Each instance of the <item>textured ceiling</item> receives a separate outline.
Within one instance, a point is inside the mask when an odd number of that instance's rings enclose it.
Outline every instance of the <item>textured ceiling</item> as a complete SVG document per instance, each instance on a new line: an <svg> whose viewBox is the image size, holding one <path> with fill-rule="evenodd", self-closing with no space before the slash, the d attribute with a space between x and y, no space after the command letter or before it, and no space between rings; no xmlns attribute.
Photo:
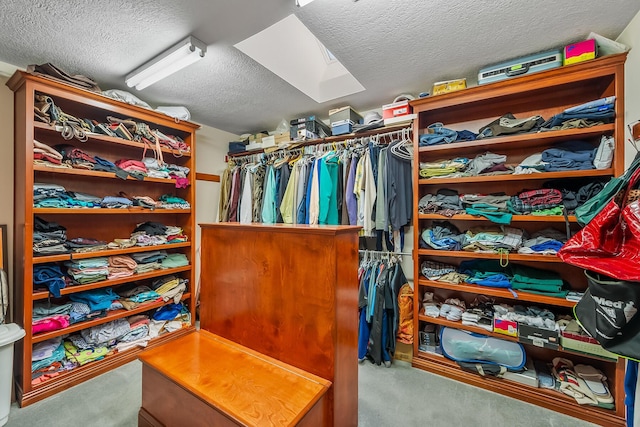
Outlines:
<svg viewBox="0 0 640 427"><path fill-rule="evenodd" d="M131 91L152 105L186 105L195 121L237 134L261 130L273 130L281 120L312 113L326 119L329 109L348 104L361 111L377 108L392 101L397 94L429 91L434 81L465 77L473 84L481 67L504 60L564 45L584 38L591 30L614 40L640 9L639 0L539 0L535 1L513 0L317 0L303 8L294 7L294 0L140 0L86 1L58 0L1 0L0 7L3 23L0 29L0 60L21 67L36 63L51 62L70 73L91 76L105 89L115 88L126 89L124 75L191 33L209 45L203 60L140 92ZM295 14L367 89L363 92L320 105L234 48L235 44L291 14Z"/></svg>

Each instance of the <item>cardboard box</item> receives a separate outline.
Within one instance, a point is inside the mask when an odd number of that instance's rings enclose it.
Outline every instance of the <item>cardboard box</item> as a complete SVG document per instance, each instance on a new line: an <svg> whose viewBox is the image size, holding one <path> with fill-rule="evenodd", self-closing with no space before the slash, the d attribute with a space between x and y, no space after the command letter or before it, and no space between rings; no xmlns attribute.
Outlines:
<svg viewBox="0 0 640 427"><path fill-rule="evenodd" d="M396 343L396 347L394 355L394 359L397 360L405 361L410 363L412 361L413 353L413 344L406 344L398 341Z"/></svg>
<svg viewBox="0 0 640 427"><path fill-rule="evenodd" d="M518 325L516 321L500 319L498 318L494 318L494 325L493 332L510 336L517 337L518 335Z"/></svg>
<svg viewBox="0 0 640 427"><path fill-rule="evenodd" d="M460 78L462 79L457 79L445 81L438 82L434 83L432 91L432 95L438 95L464 89L466 88L466 78Z"/></svg>
<svg viewBox="0 0 640 427"><path fill-rule="evenodd" d="M558 331L553 331L524 324L518 324L518 339L520 343L531 344L540 347L558 350L559 346L559 336Z"/></svg>
<svg viewBox="0 0 640 427"><path fill-rule="evenodd" d="M595 59L597 55L597 45L594 38L568 45L564 48L564 56L563 65L569 65L593 59Z"/></svg>
<svg viewBox="0 0 640 427"><path fill-rule="evenodd" d="M391 104L383 105L383 119L388 119L407 115L412 113L412 108L409 104L409 101L405 100L406 101L401 101Z"/></svg>
<svg viewBox="0 0 640 427"><path fill-rule="evenodd" d="M262 138L262 148L266 148L271 147L276 145L274 136L267 136Z"/></svg>
<svg viewBox="0 0 640 427"><path fill-rule="evenodd" d="M346 106L335 109L329 110L329 121L333 127L334 122L350 121L354 124L361 123L363 119L361 115L356 112L349 106Z"/></svg>
<svg viewBox="0 0 640 427"><path fill-rule="evenodd" d="M275 140L275 144L278 145L285 143L288 143L291 139L290 134L289 132L285 132L283 133L277 133L273 135Z"/></svg>

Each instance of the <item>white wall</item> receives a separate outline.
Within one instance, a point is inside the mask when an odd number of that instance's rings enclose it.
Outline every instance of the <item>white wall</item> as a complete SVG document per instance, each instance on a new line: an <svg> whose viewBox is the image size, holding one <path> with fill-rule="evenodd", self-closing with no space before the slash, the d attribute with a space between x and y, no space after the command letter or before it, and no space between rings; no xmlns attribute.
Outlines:
<svg viewBox="0 0 640 427"><path fill-rule="evenodd" d="M632 20L624 31L618 37L617 41L631 47L625 65L625 122L627 125L640 119L640 12ZM632 145L628 142L629 134L625 130L625 156L626 166L628 166L635 156L636 152Z"/></svg>
<svg viewBox="0 0 640 427"><path fill-rule="evenodd" d="M224 161L228 148L228 142L235 140L237 136L218 129L203 125L196 133L196 168L197 172L202 173L213 174L221 176L227 165ZM197 181L196 186L196 224L218 222L218 208L220 187L219 183L204 181ZM198 225L196 235L196 246L199 255L200 251L200 228ZM195 277L199 279L200 265L198 256Z"/></svg>
<svg viewBox="0 0 640 427"><path fill-rule="evenodd" d="M6 269L9 273L9 282L10 296L12 296L13 288L13 212L14 188L13 183L14 179L13 174L14 169L13 158L13 93L6 85L7 77L0 77L0 151L2 154L0 157L0 199L2 202L0 206L0 224L7 224L8 237L7 244L9 257Z"/></svg>

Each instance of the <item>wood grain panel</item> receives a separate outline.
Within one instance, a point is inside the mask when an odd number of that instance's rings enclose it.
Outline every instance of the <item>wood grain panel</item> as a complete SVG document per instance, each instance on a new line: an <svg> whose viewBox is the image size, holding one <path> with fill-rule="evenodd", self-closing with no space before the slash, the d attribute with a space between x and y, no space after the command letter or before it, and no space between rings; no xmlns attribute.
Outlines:
<svg viewBox="0 0 640 427"><path fill-rule="evenodd" d="M143 396L142 407L164 425L179 425L185 418L193 421L193 426L227 425L272 426L295 426L315 404L323 404L322 399L330 386L330 382L315 376L205 331L199 331L147 352L140 357L143 362Z"/></svg>
<svg viewBox="0 0 640 427"><path fill-rule="evenodd" d="M334 404L336 425L357 425L357 227L266 226L259 224L243 225L231 223L202 225L201 327L243 345L331 381L334 385L328 399Z"/></svg>

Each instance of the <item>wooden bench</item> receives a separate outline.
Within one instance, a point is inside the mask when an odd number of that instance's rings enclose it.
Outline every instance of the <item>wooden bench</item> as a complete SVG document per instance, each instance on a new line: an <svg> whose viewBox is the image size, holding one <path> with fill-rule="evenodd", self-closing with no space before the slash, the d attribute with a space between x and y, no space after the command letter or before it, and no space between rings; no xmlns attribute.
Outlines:
<svg viewBox="0 0 640 427"><path fill-rule="evenodd" d="M325 419L327 400L325 396L331 382L208 332L198 331L144 352L139 358L143 362L142 405L138 416L140 426L287 426L324 426L330 423Z"/></svg>

